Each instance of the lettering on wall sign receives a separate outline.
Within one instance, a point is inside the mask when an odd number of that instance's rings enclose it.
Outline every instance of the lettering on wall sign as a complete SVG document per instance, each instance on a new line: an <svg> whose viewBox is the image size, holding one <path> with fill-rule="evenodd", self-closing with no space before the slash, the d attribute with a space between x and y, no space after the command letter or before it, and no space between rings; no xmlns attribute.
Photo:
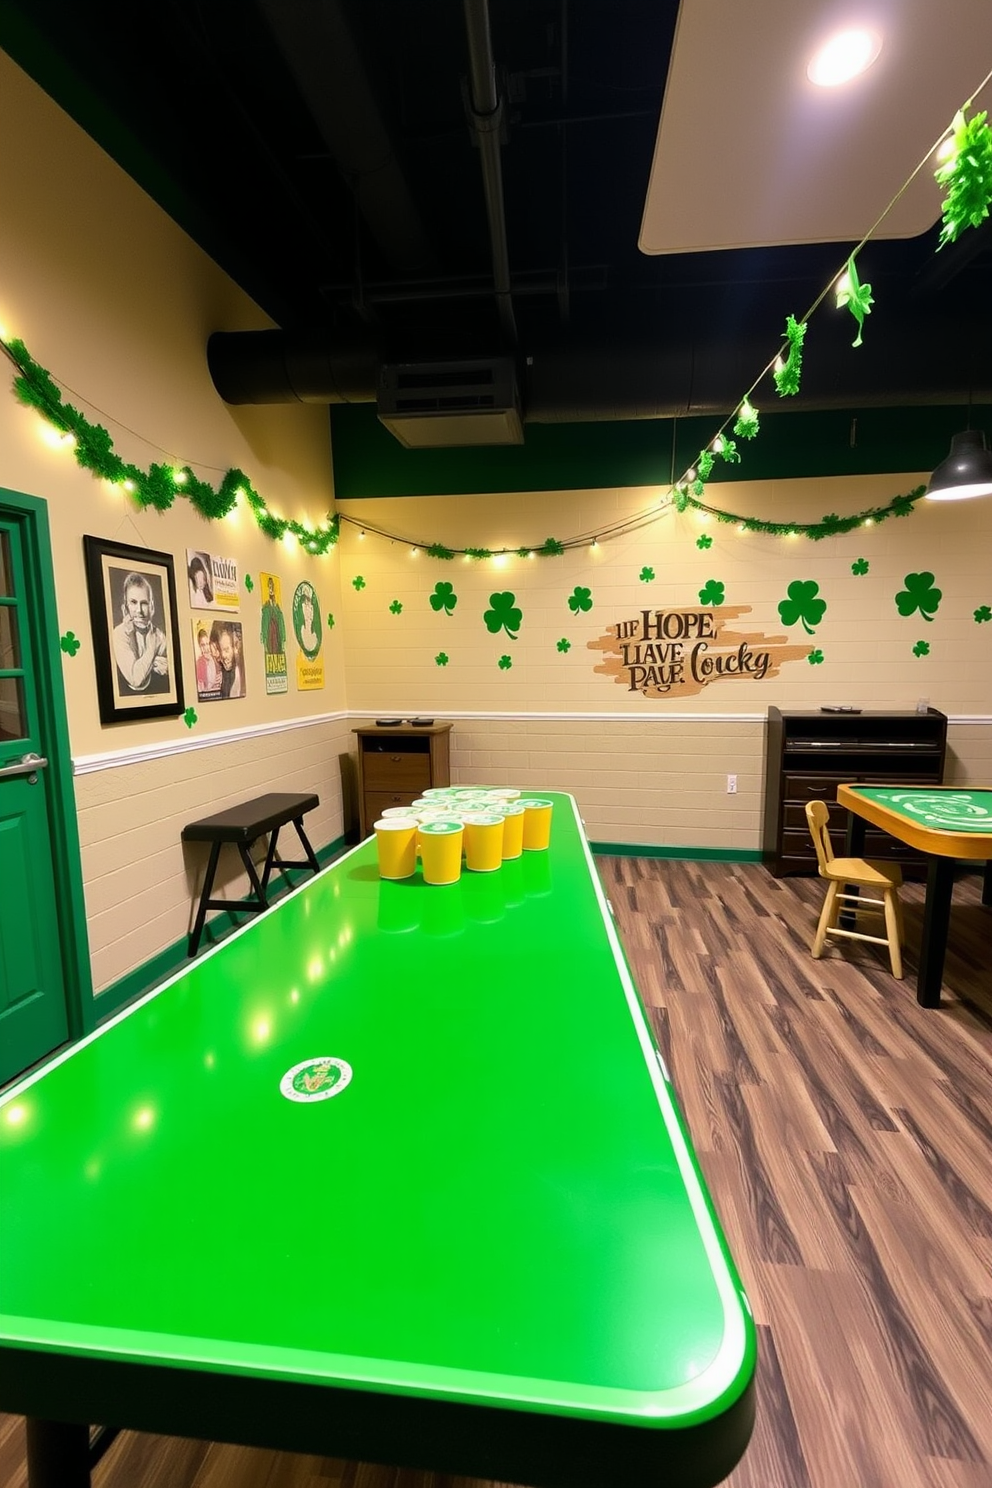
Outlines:
<svg viewBox="0 0 992 1488"><path fill-rule="evenodd" d="M782 663L806 659L810 650L809 644L789 644L786 635L769 636L730 628L731 623L752 611L749 605L690 608L644 609L635 617L616 622L605 634L587 643L589 649L604 653L604 661L593 669L633 692L639 692L646 697L681 698L698 694L714 682L731 679L760 681L778 675Z"/></svg>

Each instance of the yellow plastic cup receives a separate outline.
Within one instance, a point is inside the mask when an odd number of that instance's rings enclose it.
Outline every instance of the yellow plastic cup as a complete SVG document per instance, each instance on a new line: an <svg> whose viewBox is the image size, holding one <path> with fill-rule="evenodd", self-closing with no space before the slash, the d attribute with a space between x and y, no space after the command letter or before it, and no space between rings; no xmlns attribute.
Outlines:
<svg viewBox="0 0 992 1488"><path fill-rule="evenodd" d="M395 880L412 877L416 870L416 851L418 824L415 817L401 817L381 818L374 823L377 847L380 877Z"/></svg>
<svg viewBox="0 0 992 1488"><path fill-rule="evenodd" d="M504 817L496 812L474 812L463 815L465 832L464 839L466 866L469 871L486 873L496 871L501 867L504 829Z"/></svg>
<svg viewBox="0 0 992 1488"><path fill-rule="evenodd" d="M408 806L384 808L380 813L380 819L404 818L408 818L415 815L412 807Z"/></svg>
<svg viewBox="0 0 992 1488"><path fill-rule="evenodd" d="M502 856L504 860L520 858L523 848L524 808L522 804L515 802L508 802L498 809L504 820Z"/></svg>
<svg viewBox="0 0 992 1488"><path fill-rule="evenodd" d="M491 788L486 792L490 798L499 799L506 801L514 801L520 798L522 792L518 789L508 788Z"/></svg>
<svg viewBox="0 0 992 1488"><path fill-rule="evenodd" d="M523 834L523 851L546 850L549 846L553 804L550 800L533 798L529 798L522 801L524 809Z"/></svg>
<svg viewBox="0 0 992 1488"><path fill-rule="evenodd" d="M421 822L415 835L419 837L422 870L425 883L436 885L443 885L457 882L461 875L462 852L464 833L463 822L446 819L433 819Z"/></svg>

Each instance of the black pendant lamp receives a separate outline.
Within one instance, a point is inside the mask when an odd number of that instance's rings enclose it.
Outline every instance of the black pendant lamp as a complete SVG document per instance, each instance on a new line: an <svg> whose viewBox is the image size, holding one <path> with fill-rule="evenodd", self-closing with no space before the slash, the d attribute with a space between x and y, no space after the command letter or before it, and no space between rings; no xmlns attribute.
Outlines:
<svg viewBox="0 0 992 1488"><path fill-rule="evenodd" d="M978 430L967 430L953 436L950 453L934 470L925 494L930 500L955 500L992 494L992 453L987 449L984 434Z"/></svg>

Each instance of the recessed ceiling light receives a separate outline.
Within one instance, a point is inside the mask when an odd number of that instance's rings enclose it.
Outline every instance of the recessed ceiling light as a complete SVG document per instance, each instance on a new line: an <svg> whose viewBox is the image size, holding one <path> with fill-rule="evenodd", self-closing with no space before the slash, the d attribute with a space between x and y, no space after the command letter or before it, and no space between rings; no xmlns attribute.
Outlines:
<svg viewBox="0 0 992 1488"><path fill-rule="evenodd" d="M881 37L866 28L849 28L832 36L813 56L807 66L807 76L818 87L835 87L849 81L867 70L877 58L881 49Z"/></svg>

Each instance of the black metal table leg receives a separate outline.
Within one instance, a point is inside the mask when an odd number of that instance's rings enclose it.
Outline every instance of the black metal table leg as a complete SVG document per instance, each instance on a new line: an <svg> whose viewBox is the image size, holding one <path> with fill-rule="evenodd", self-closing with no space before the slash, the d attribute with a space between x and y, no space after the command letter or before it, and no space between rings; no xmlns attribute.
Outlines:
<svg viewBox="0 0 992 1488"><path fill-rule="evenodd" d="M89 1426L36 1418L27 1418L27 1456L29 1488L91 1488L90 1469L91 1459Z"/></svg>
<svg viewBox="0 0 992 1488"><path fill-rule="evenodd" d="M196 917L188 942L188 956L192 958L196 955L204 926L221 846L220 841L214 841L211 846L209 859Z"/></svg>
<svg viewBox="0 0 992 1488"><path fill-rule="evenodd" d="M948 936L955 864L953 858L932 856L928 860L928 872L917 988L917 1001L923 1007L939 1007L945 954Z"/></svg>
<svg viewBox="0 0 992 1488"><path fill-rule="evenodd" d="M983 881L983 889L981 902L985 905L992 905L992 858L986 862L985 871Z"/></svg>

